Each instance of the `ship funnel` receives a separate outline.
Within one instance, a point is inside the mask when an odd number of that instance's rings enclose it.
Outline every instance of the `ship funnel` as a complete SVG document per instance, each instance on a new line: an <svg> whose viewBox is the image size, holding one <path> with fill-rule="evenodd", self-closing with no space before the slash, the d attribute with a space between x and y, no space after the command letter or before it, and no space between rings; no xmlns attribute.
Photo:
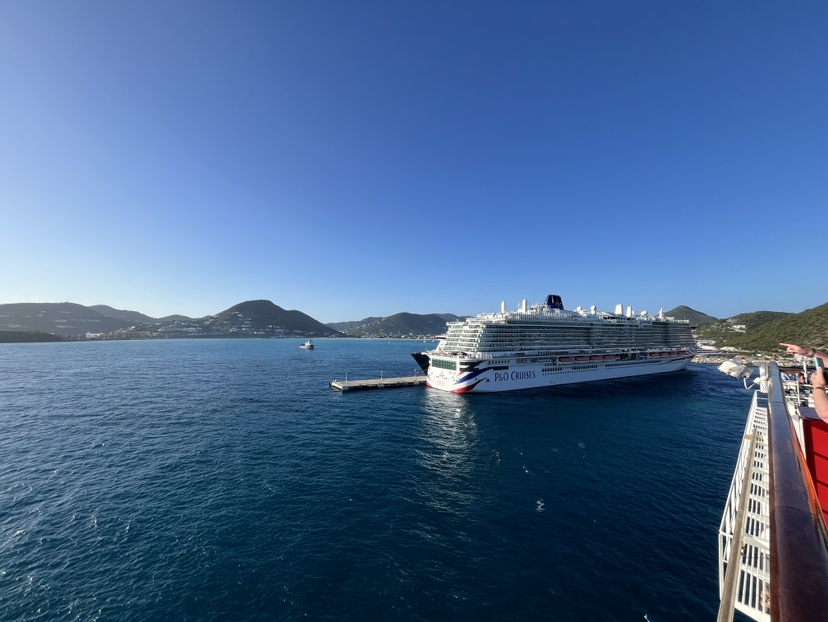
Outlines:
<svg viewBox="0 0 828 622"><path fill-rule="evenodd" d="M527 312L527 300L525 299L523 299L520 306L520 312L525 313Z"/></svg>
<svg viewBox="0 0 828 622"><path fill-rule="evenodd" d="M501 313L504 314L506 313L506 301L502 301L501 304Z"/></svg>
<svg viewBox="0 0 828 622"><path fill-rule="evenodd" d="M616 305L615 310L615 314L618 315L622 315L623 311L623 305L620 303Z"/></svg>
<svg viewBox="0 0 828 622"><path fill-rule="evenodd" d="M634 313L634 312L631 306L627 306L626 317L630 318L633 317Z"/></svg>
<svg viewBox="0 0 828 622"><path fill-rule="evenodd" d="M563 305L561 297L558 295L552 294L548 294L546 300L546 306L550 309L558 309L563 310Z"/></svg>

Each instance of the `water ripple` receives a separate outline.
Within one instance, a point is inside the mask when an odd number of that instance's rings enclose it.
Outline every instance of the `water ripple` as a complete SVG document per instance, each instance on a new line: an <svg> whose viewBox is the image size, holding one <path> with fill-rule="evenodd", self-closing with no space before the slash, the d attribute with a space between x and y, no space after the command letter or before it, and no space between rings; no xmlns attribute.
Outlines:
<svg viewBox="0 0 828 622"><path fill-rule="evenodd" d="M611 391L593 392L574 388L481 396L460 396L424 389L383 390L345 396L327 389L327 381L336 377L411 374L413 343L320 340L314 353L301 352L295 340L191 341L0 345L0 426L0 604L6 620L120 620L469 619L639 619L647 610L653 619L692 620L711 618L716 610L715 532L743 427L748 395L705 367L661 379L613 383Z"/></svg>

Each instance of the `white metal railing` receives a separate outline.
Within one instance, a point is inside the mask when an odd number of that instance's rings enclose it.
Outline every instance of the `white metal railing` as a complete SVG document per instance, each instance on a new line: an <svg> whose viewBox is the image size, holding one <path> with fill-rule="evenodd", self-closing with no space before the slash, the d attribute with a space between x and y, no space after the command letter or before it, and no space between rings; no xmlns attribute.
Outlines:
<svg viewBox="0 0 828 622"><path fill-rule="evenodd" d="M825 478L816 481L811 469L820 470L816 462L825 464L824 438L824 425L817 419L805 426L800 407L805 403L793 375L787 372L784 378L775 362L760 364L759 390L754 394L736 467L719 533L719 578L721 602L718 621L732 621L736 610L756 621L793 622L811 622L825 619L828 611L828 534L816 485L824 485ZM807 446L812 454L809 458L802 449ZM747 379L741 370L737 376Z"/></svg>
<svg viewBox="0 0 828 622"><path fill-rule="evenodd" d="M734 474L719 531L719 589L721 601L718 621L732 621L735 609L760 622L770 622L770 556L769 533L770 524L769 501L770 484L769 479L768 420L767 395L755 390Z"/></svg>

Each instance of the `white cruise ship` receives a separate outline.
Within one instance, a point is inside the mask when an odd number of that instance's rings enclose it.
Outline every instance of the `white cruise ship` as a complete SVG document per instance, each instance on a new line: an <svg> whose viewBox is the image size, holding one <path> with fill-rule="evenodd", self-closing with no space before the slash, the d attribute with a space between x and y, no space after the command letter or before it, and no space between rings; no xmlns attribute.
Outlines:
<svg viewBox="0 0 828 622"><path fill-rule="evenodd" d="M524 300L517 311L507 312L503 302L500 313L491 313L448 324L446 334L434 350L412 354L427 374L428 386L457 393L504 391L620 378L682 370L692 358L695 350L689 322L664 316L662 311L656 317L643 313L635 315L630 307L625 314L620 304L614 313L580 309L565 311L560 296L548 295L545 303L528 306Z"/></svg>

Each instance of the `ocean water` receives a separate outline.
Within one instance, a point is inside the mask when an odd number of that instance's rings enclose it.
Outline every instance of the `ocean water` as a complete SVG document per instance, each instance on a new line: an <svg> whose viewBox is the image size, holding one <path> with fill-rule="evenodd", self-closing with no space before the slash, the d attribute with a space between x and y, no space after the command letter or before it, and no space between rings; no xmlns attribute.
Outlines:
<svg viewBox="0 0 828 622"><path fill-rule="evenodd" d="M539 620L666 621L714 619L718 605L716 535L751 396L737 382L704 365L666 376L512 393L458 396L420 387L339 394L327 386L331 379L409 375L417 368L409 353L429 345L412 341L318 340L316 351L299 350L300 340L174 340L0 345L0 620L22 620Z"/></svg>

